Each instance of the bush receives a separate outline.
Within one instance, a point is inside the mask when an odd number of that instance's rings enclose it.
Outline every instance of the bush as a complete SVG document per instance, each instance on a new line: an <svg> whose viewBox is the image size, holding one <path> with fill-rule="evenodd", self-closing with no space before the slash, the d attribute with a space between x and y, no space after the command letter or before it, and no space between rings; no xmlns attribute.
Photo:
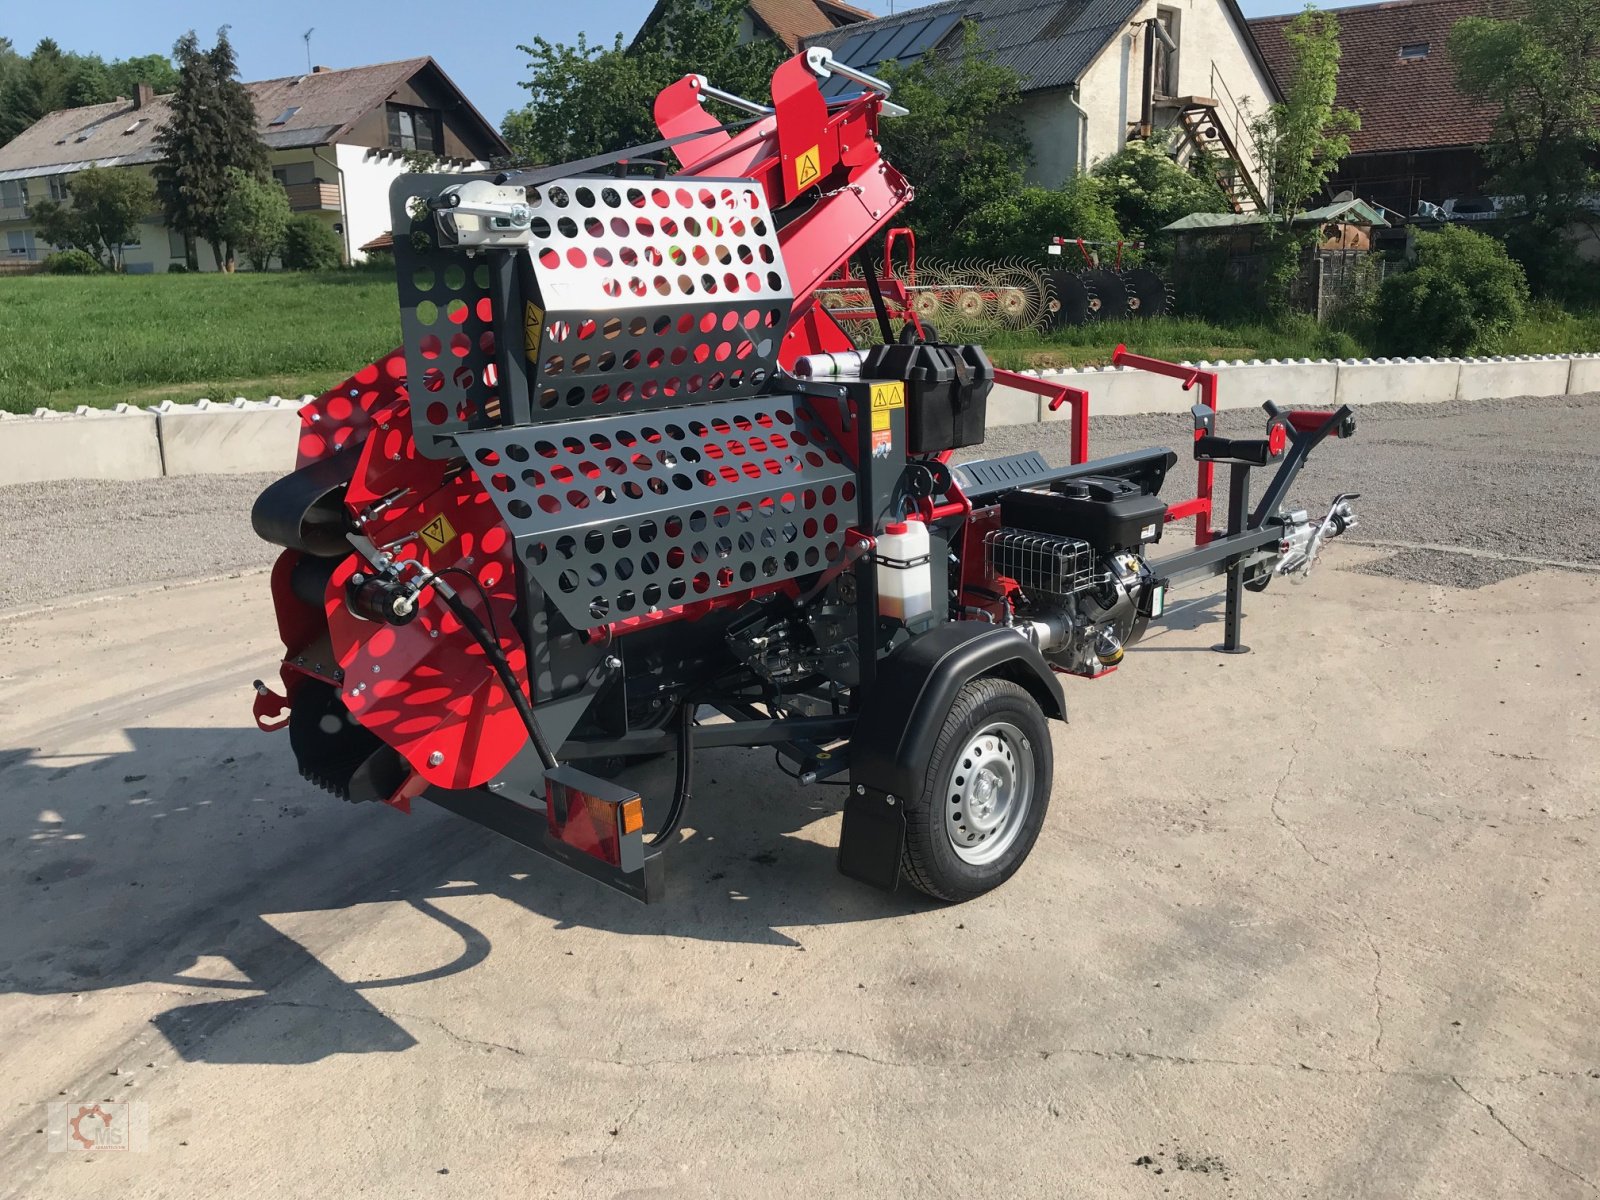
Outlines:
<svg viewBox="0 0 1600 1200"><path fill-rule="evenodd" d="M102 273L105 269L102 263L90 253L80 249L70 249L51 253L45 258L41 268L44 273L60 275L88 275Z"/></svg>
<svg viewBox="0 0 1600 1200"><path fill-rule="evenodd" d="M957 251L990 260L1011 257L1041 260L1052 236L1080 237L1093 241L1116 241L1119 235L1114 215L1105 201L1099 181L1079 175L1055 190L1031 187L996 196L965 218L957 232Z"/></svg>
<svg viewBox="0 0 1600 1200"><path fill-rule="evenodd" d="M167 273L172 274L186 274L190 271L185 263L174 262L169 264L167 269Z"/></svg>
<svg viewBox="0 0 1600 1200"><path fill-rule="evenodd" d="M1227 212L1228 202L1216 182L1197 176L1177 163L1153 141L1135 139L1119 152L1095 163L1091 175L1103 183L1103 196L1113 212L1115 221L1129 238L1148 241L1170 223L1195 212Z"/></svg>
<svg viewBox="0 0 1600 1200"><path fill-rule="evenodd" d="M1392 354L1469 354L1484 347L1491 339L1514 329L1525 317L1529 293L1524 270L1508 256L1503 245L1492 237L1459 226L1448 226L1436 233L1422 233L1416 237L1416 262L1412 268L1389 276L1380 289L1374 313L1374 339L1382 351Z"/></svg>
<svg viewBox="0 0 1600 1200"><path fill-rule="evenodd" d="M280 257L285 270L332 270L341 266L343 248L338 234L316 217L308 213L291 218L284 233Z"/></svg>

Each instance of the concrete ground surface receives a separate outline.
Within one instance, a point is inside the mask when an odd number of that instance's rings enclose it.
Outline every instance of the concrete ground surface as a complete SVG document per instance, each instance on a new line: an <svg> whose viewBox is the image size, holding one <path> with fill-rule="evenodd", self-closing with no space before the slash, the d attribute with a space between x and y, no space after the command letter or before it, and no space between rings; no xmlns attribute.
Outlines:
<svg viewBox="0 0 1600 1200"><path fill-rule="evenodd" d="M12 614L0 620L0 1013L0 1194L27 1197L299 1196L1568 1197L1600 1191L1600 1015L1596 839L1600 834L1600 433L1591 401L1382 416L1320 456L1299 495L1310 505L1341 487L1362 491L1363 543L1337 543L1308 584L1247 597L1249 656L1217 657L1219 603L1183 606L1107 680L1068 685L1073 723L1057 730L1053 807L1034 855L1006 887L958 908L872 891L834 874L838 792L790 784L760 751L706 752L687 834L667 859L671 899L647 910L424 804L411 816L333 801L295 776L286 740L249 725L249 680L268 673L278 650L262 575L177 583L143 534L162 528L182 561L189 527L238 523L254 489L215 485L214 508L64 534L12 573ZM144 1103L150 1143L143 1153L49 1151L49 1104ZM69 563L98 537L128 548L115 588Z"/></svg>

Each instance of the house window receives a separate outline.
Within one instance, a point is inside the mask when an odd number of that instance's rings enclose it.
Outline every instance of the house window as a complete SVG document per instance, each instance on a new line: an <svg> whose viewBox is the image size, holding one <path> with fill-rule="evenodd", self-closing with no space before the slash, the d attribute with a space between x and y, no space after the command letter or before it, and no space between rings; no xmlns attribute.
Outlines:
<svg viewBox="0 0 1600 1200"><path fill-rule="evenodd" d="M268 124L271 126L280 126L284 125L300 111L300 106L291 106L286 108Z"/></svg>
<svg viewBox="0 0 1600 1200"><path fill-rule="evenodd" d="M52 201L65 202L68 198L67 177L62 175L48 177L48 183L49 197Z"/></svg>
<svg viewBox="0 0 1600 1200"><path fill-rule="evenodd" d="M285 189L297 185L315 183L315 174L313 164L306 162L282 164L272 169L273 176Z"/></svg>
<svg viewBox="0 0 1600 1200"><path fill-rule="evenodd" d="M139 118L132 122L123 132L124 136L130 135L136 132L147 122L147 118Z"/></svg>
<svg viewBox="0 0 1600 1200"><path fill-rule="evenodd" d="M187 259L187 247L185 237L179 230L168 228L169 244L169 256L174 259Z"/></svg>
<svg viewBox="0 0 1600 1200"><path fill-rule="evenodd" d="M31 260L35 257L35 241L33 232L29 230L14 231L7 231L7 251L9 256L16 257L24 257Z"/></svg>
<svg viewBox="0 0 1600 1200"><path fill-rule="evenodd" d="M439 153L443 150L440 132L440 114L434 110L391 104L387 107L388 131L388 144L391 148Z"/></svg>
<svg viewBox="0 0 1600 1200"><path fill-rule="evenodd" d="M1154 50L1154 93L1166 97L1178 95L1179 86L1177 45L1179 41L1179 26L1180 14L1175 8L1158 7L1156 20L1171 41L1171 47L1157 34L1151 33L1156 38Z"/></svg>
<svg viewBox="0 0 1600 1200"><path fill-rule="evenodd" d="M1428 57L1431 47L1431 42L1424 41L1402 45L1399 51L1399 57L1401 61L1419 61Z"/></svg>
<svg viewBox="0 0 1600 1200"><path fill-rule="evenodd" d="M11 210L26 208L29 199L26 180L5 180L0 182L0 208Z"/></svg>

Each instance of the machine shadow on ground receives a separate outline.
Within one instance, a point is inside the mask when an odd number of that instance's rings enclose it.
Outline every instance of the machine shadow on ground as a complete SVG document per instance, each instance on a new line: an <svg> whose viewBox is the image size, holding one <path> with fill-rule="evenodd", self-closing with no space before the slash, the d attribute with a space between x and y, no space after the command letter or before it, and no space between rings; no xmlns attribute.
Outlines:
<svg viewBox="0 0 1600 1200"><path fill-rule="evenodd" d="M243 995L174 1006L154 1022L186 1060L302 1064L334 1054L405 1050L415 1041L370 1002L377 991L471 971L494 953L490 938L440 905L460 897L498 896L561 929L590 928L617 934L794 946L784 927L882 920L927 908L931 902L908 890L888 895L841 877L834 871L834 830L794 836L838 811L842 788L798 788L756 751L720 750L701 754L688 830L670 850L667 902L646 907L422 801L409 817L378 805L346 805L295 778L284 736L270 741L249 729L131 728L126 751L55 759L26 748L0 749L0 840L10 852L0 888L10 918L0 939L0 994L63 995L148 984L180 997L219 989ZM420 964L398 947L384 979L345 981L276 925L274 916L398 901L445 926L460 943L451 961ZM291 1037L276 1023L271 1037L252 1035L243 1019L255 1010L305 1005ZM664 808L670 773L650 763L633 770L653 821Z"/></svg>

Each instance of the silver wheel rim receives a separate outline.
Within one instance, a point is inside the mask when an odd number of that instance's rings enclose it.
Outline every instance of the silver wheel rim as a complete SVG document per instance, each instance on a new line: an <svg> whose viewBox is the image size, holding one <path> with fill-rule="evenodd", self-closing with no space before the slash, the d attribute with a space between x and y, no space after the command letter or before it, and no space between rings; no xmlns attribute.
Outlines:
<svg viewBox="0 0 1600 1200"><path fill-rule="evenodd" d="M954 763L945 792L945 828L956 857L972 865L987 865L1006 855L1021 834L1034 798L1034 754L1028 739L1018 727L1004 720L988 723L971 736Z"/></svg>

